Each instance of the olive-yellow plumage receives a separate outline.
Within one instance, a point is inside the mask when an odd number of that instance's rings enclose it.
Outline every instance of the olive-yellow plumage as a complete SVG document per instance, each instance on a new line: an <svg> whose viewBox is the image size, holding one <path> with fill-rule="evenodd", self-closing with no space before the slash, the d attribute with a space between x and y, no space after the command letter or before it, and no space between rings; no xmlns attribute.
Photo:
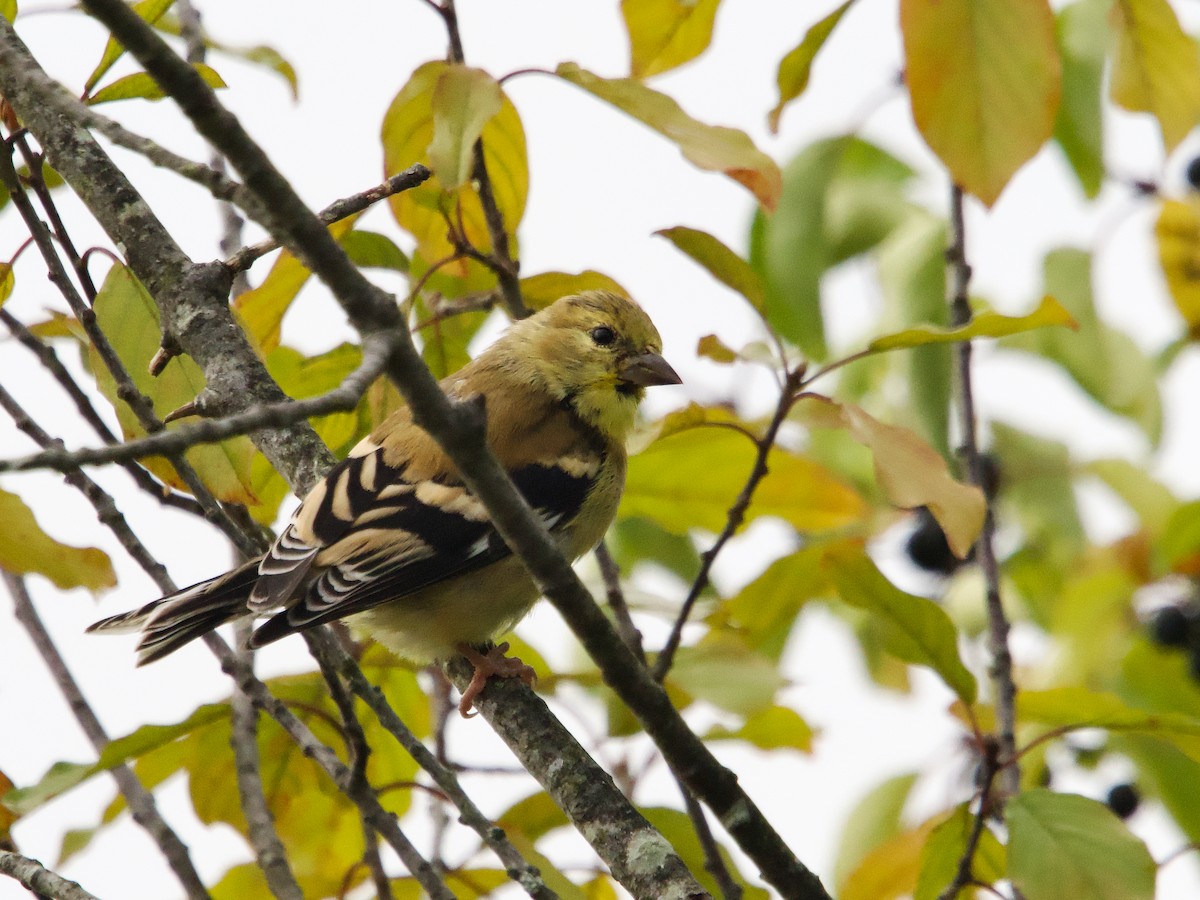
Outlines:
<svg viewBox="0 0 1200 900"><path fill-rule="evenodd" d="M535 584L495 531L482 504L467 490L453 464L433 438L414 423L406 407L386 419L310 492L266 556L131 612L95 623L92 630L141 630L140 662L150 662L232 618L275 613L252 637L256 647L324 621L341 618L407 659L422 663L464 651L480 666L478 689L487 673L517 674L519 670L468 650L510 629L539 598ZM646 386L680 382L661 354L661 338L639 306L611 292L593 291L570 296L517 323L476 359L441 384L452 399L485 398L488 444L570 560L595 547L613 520L623 486L626 461L624 445Z"/></svg>

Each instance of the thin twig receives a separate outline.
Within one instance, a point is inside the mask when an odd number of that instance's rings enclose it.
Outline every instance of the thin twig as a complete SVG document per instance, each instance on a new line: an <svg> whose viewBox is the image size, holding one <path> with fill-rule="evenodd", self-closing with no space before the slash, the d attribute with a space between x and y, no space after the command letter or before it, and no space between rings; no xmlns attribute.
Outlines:
<svg viewBox="0 0 1200 900"><path fill-rule="evenodd" d="M1003 770L999 776L1006 795L1014 796L1020 791L1020 776L1015 737L1016 718L1015 713L1016 687L1013 675L1013 663L1008 641L1009 625L1001 597L999 570L994 548L995 525L992 504L988 501L983 529L976 545L977 559L985 580L989 648L992 658L989 672L994 686L998 737L998 751ZM966 243L962 189L955 184L951 191L951 234L947 257L952 325L958 328L970 322L972 316L968 295L971 272L966 255ZM972 374L972 342L964 341L957 346L956 356L962 441L961 451L971 482L986 493L984 471L977 436Z"/></svg>
<svg viewBox="0 0 1200 900"><path fill-rule="evenodd" d="M955 875L952 881L938 896L937 900L954 900L962 889L974 883L972 872L974 856L983 833L987 817L992 807L992 789L999 767L996 755L997 749L993 743L985 741L980 752L980 760L976 778L979 785L978 798L978 808L972 822L972 827L959 860Z"/></svg>
<svg viewBox="0 0 1200 900"><path fill-rule="evenodd" d="M354 409L369 386L385 368L393 341L391 336L382 333L370 335L364 340L362 363L345 378L338 387L318 397L251 406L236 414L186 425L108 447L47 451L12 460L0 460L0 471L20 471L43 468L66 472L84 465L99 465L152 456L177 454L196 445L216 442L235 435L249 434L265 429L282 427L316 416Z"/></svg>
<svg viewBox="0 0 1200 900"><path fill-rule="evenodd" d="M606 543L603 539L596 547L594 552L602 577L609 607L612 611L618 634L626 644L640 659L645 660L642 636L634 623L620 583L620 570Z"/></svg>
<svg viewBox="0 0 1200 900"><path fill-rule="evenodd" d="M0 872L17 880L32 893L55 900L99 900L94 896L78 884L63 877L46 868L38 861L0 848Z"/></svg>
<svg viewBox="0 0 1200 900"><path fill-rule="evenodd" d="M339 675L337 667L324 648L337 645L330 639L327 630L319 633L309 632L304 635L311 651L316 660L341 716L352 781L355 791L378 795L368 781L366 770L371 749L355 710L353 699ZM383 868L375 832L366 817L359 812L364 836L364 852L362 861L372 876L376 893L376 900L393 900L390 883Z"/></svg>
<svg viewBox="0 0 1200 900"><path fill-rule="evenodd" d="M265 797L258 748L258 712L249 696L235 686L231 700L231 746L234 754L236 778L241 807L246 820L249 841L272 894L278 900L303 900L303 892L297 883ZM235 652L236 682L253 673L253 650L247 646L251 623L244 619L235 625L238 648Z"/></svg>
<svg viewBox="0 0 1200 900"><path fill-rule="evenodd" d="M661 682L669 671L681 642L683 630L700 595L708 585L711 568L721 550L741 525L758 486L768 472L768 459L779 431L796 398L798 388L804 376L804 369L801 367L787 372L772 419L763 435L756 439L756 455L754 463L741 492L729 510L724 528L712 546L702 553L700 569L681 607L671 631L653 666L652 673L655 680Z"/></svg>
<svg viewBox="0 0 1200 900"><path fill-rule="evenodd" d="M553 900L558 896L546 886L537 869L528 863L495 825L486 818L462 788L453 772L441 763L429 749L412 733L387 702L379 688L370 683L355 660L339 645L324 634L318 634L309 644L320 663L345 679L353 693L362 699L373 711L381 724L432 778L442 792L460 810L460 820L475 831L504 864L511 878L522 886L535 900Z"/></svg>
<svg viewBox="0 0 1200 900"><path fill-rule="evenodd" d="M693 793L678 777L673 777L683 796L686 811L692 822L704 855L705 868L713 877L725 900L741 900L744 893L742 886L734 879L719 851L719 847L703 809Z"/></svg>
<svg viewBox="0 0 1200 900"><path fill-rule="evenodd" d="M418 186L429 178L431 173L425 166L417 164L392 176L380 184L352 196L338 200L316 214L320 221L328 225L364 210L383 199ZM280 248L280 243L272 238L242 248L225 259L224 265L234 272L245 272L257 259Z"/></svg>
<svg viewBox="0 0 1200 900"><path fill-rule="evenodd" d="M110 740L43 624L21 577L3 571L2 576L14 604L15 617L26 630L85 734L98 753L102 753ZM143 786L131 768L121 764L110 770L136 822L151 836L191 900L208 900L209 895L193 865L187 847L160 814L153 795Z"/></svg>

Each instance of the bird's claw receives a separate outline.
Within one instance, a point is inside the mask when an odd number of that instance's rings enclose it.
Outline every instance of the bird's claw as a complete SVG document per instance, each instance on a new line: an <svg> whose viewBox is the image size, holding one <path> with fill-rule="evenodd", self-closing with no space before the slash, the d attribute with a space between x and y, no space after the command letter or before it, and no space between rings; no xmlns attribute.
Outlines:
<svg viewBox="0 0 1200 900"><path fill-rule="evenodd" d="M456 649L475 667L471 681L462 694L459 706L460 715L464 718L469 718L477 714L471 711L476 699L486 685L488 679L494 676L504 678L519 678L527 686L532 686L536 678L536 674L533 668L525 664L518 658L505 655L510 645L506 642L494 646L484 654L468 644L459 644Z"/></svg>

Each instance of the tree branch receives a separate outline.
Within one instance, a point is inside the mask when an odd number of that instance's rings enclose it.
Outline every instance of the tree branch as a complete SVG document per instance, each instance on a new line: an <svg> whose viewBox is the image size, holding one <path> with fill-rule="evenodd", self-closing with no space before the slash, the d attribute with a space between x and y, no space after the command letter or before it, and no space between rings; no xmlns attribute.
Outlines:
<svg viewBox="0 0 1200 900"><path fill-rule="evenodd" d="M1020 791L1020 777L1015 735L1015 706L1016 690L1008 641L1009 625L1001 597L999 570L994 548L995 524L992 505L989 499L982 531L976 546L978 561L985 580L989 643L992 662L989 671L996 695L996 710L1001 783L1006 795L1014 795ZM951 218L950 245L947 252L952 320L953 327L965 326L972 318L968 294L971 270L966 257L966 244L962 189L954 184L951 191ZM961 451L971 482L986 493L985 475L977 438L972 376L972 342L966 341L957 344L956 353L962 439Z"/></svg>
<svg viewBox="0 0 1200 900"><path fill-rule="evenodd" d="M47 869L38 861L0 848L0 872L17 880L32 893L55 900L99 900L75 882L69 880Z"/></svg>
<svg viewBox="0 0 1200 900"><path fill-rule="evenodd" d="M45 628L27 591L22 578L4 571L2 576L14 604L15 615L30 637L84 732L98 753L102 753L110 740ZM187 847L159 813L153 794L145 789L133 771L127 765L119 765L110 770L136 822L143 827L155 842L189 898L193 900L208 900L209 895L191 861Z"/></svg>

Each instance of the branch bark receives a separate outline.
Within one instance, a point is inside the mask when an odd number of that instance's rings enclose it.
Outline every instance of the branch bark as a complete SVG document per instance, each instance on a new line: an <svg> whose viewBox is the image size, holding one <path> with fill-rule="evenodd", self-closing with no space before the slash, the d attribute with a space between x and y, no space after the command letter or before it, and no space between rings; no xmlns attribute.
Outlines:
<svg viewBox="0 0 1200 900"><path fill-rule="evenodd" d="M69 880L44 867L40 862L13 852L0 849L0 872L17 880L32 893L55 900L99 900L95 896L84 889L77 883Z"/></svg>

